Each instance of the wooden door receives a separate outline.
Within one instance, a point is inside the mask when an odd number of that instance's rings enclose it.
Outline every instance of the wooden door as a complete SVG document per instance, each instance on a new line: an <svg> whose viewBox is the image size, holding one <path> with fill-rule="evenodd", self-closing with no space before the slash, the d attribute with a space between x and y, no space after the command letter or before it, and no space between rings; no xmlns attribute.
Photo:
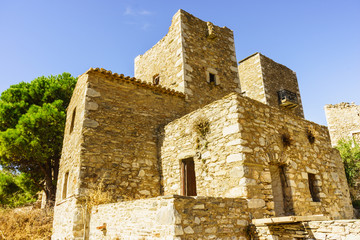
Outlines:
<svg viewBox="0 0 360 240"><path fill-rule="evenodd" d="M195 196L197 195L196 190L196 184L195 169L194 162L193 158L190 158L182 160L181 165L181 194L185 196Z"/></svg>

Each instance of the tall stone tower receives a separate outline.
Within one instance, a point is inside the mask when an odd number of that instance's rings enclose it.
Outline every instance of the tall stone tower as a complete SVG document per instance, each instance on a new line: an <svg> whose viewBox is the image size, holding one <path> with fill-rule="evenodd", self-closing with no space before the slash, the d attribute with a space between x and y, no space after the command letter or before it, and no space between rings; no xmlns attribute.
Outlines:
<svg viewBox="0 0 360 240"><path fill-rule="evenodd" d="M282 109L287 112L291 112L301 117L304 117L303 109L296 74L295 72L283 65L282 65L259 53L255 53L239 62L239 77L244 95L266 104Z"/></svg>
<svg viewBox="0 0 360 240"><path fill-rule="evenodd" d="M233 31L225 27L219 27L214 25L210 22L205 22L180 9L174 16L168 34L153 47L144 54L139 56L135 60L135 77L144 81L151 82L187 94L188 109L193 110L220 98L234 91L241 92L240 87L234 43Z"/></svg>

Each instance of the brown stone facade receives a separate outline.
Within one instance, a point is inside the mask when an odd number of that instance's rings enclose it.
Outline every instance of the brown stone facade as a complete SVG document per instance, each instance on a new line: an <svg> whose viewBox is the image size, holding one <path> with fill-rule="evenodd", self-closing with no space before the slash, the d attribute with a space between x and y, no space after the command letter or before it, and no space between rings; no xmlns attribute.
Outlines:
<svg viewBox="0 0 360 240"><path fill-rule="evenodd" d="M292 215L301 216L319 214L335 219L352 217L352 208L343 168L338 152L332 149L327 128L303 119L301 100L295 73L283 66L260 54L252 55L237 66L233 34L229 28L215 26L210 22L205 22L180 9L174 16L168 34L151 49L135 59L135 78L126 77L103 69L90 69L80 76L68 109L55 207L53 239L231 239L244 240L250 237L250 225L252 219ZM279 106L278 91L283 89L295 94L298 106L290 109ZM100 196L111 203L96 206L92 196ZM243 81L247 97L242 95L239 81Z"/></svg>

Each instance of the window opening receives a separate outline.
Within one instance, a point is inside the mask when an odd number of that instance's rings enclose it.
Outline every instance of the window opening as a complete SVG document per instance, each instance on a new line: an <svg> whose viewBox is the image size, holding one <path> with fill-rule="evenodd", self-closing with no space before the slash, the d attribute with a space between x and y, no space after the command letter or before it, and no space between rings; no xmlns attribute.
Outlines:
<svg viewBox="0 0 360 240"><path fill-rule="evenodd" d="M69 172L66 172L64 176L63 188L62 195L62 199L65 199L67 196L67 189L69 174Z"/></svg>
<svg viewBox="0 0 360 240"><path fill-rule="evenodd" d="M196 189L196 184L195 167L193 158L189 158L181 161L181 195L186 196L197 196Z"/></svg>
<svg viewBox="0 0 360 240"><path fill-rule="evenodd" d="M285 166L271 165L270 167L271 181L274 205L275 215L278 216L293 215L292 203L291 190L288 185L285 170Z"/></svg>
<svg viewBox="0 0 360 240"><path fill-rule="evenodd" d="M215 74L209 73L209 83L216 85L216 78Z"/></svg>
<svg viewBox="0 0 360 240"><path fill-rule="evenodd" d="M153 85L158 85L160 81L160 77L159 74L157 74L153 76Z"/></svg>
<svg viewBox="0 0 360 240"><path fill-rule="evenodd" d="M72 116L70 127L70 133L72 133L74 128L75 119L76 115L76 106L73 111Z"/></svg>
<svg viewBox="0 0 360 240"><path fill-rule="evenodd" d="M319 189L317 185L317 182L315 174L308 173L308 179L310 192L312 199L313 202L320 202L319 193Z"/></svg>

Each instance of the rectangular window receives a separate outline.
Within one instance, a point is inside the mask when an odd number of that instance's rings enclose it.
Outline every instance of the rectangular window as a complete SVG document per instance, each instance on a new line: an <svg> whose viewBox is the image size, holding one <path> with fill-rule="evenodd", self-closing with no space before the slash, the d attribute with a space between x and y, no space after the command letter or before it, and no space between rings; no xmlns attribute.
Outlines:
<svg viewBox="0 0 360 240"><path fill-rule="evenodd" d="M76 113L76 106L73 111L71 121L70 128L70 132L71 134L74 128Z"/></svg>
<svg viewBox="0 0 360 240"><path fill-rule="evenodd" d="M64 176L63 186L62 193L62 199L65 199L67 196L68 180L69 176L69 172L66 172Z"/></svg>
<svg viewBox="0 0 360 240"><path fill-rule="evenodd" d="M196 190L196 184L195 167L193 158L189 158L181 161L181 195L186 196L195 196L197 195Z"/></svg>
<svg viewBox="0 0 360 240"><path fill-rule="evenodd" d="M216 84L216 78L215 74L209 73L209 83Z"/></svg>
<svg viewBox="0 0 360 240"><path fill-rule="evenodd" d="M319 189L317 185L317 182L315 174L308 173L308 176L309 188L313 203L314 202L320 202L319 193Z"/></svg>

